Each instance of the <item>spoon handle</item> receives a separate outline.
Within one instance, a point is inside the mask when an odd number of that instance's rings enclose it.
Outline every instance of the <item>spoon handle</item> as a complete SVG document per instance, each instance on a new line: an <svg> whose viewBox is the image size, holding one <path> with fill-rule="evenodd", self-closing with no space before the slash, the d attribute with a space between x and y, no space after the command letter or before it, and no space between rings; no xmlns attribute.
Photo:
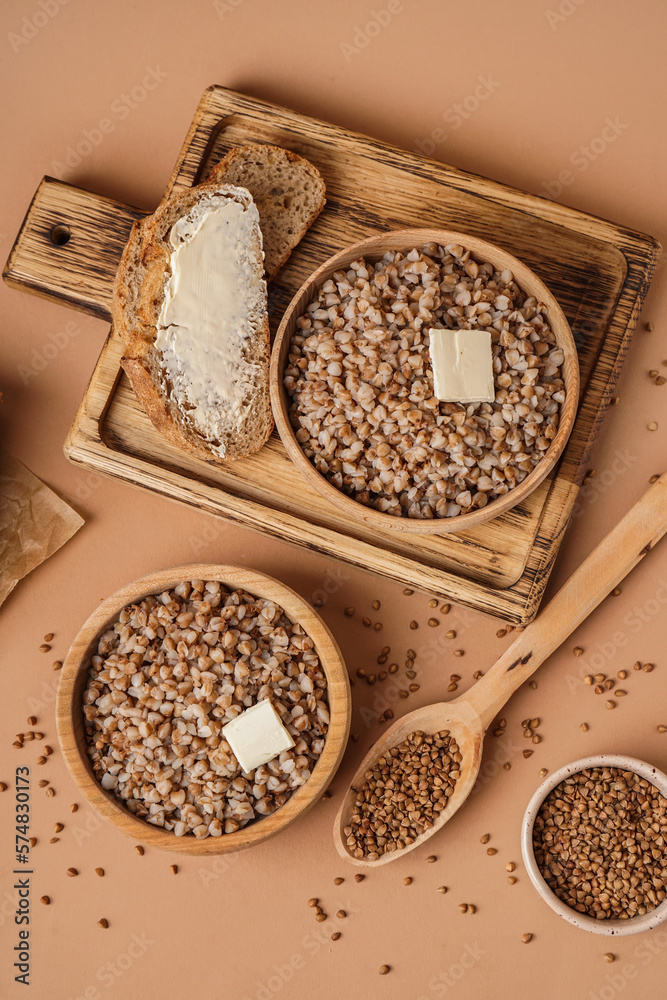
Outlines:
<svg viewBox="0 0 667 1000"><path fill-rule="evenodd" d="M478 714L485 729L518 687L544 662L644 556L667 530L667 472L647 491L581 564L529 626L515 640L481 679L462 697Z"/></svg>

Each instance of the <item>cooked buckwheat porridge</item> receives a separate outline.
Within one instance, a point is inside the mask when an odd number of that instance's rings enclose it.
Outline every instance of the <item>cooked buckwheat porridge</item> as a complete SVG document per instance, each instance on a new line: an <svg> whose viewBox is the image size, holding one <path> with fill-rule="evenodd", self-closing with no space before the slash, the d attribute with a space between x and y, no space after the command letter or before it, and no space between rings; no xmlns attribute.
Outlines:
<svg viewBox="0 0 667 1000"><path fill-rule="evenodd" d="M375 264L360 258L322 284L318 295L297 322L284 375L291 421L304 454L331 484L360 503L391 515L418 518L452 517L482 507L521 483L543 458L556 434L565 392L561 369L565 358L550 327L545 306L518 287L511 272L477 260L461 246L430 244L406 253L388 252ZM428 329L487 328L491 331L495 396L494 403L439 402L434 395Z"/></svg>
<svg viewBox="0 0 667 1000"><path fill-rule="evenodd" d="M173 590L150 596L123 609L99 640L97 652L92 658L83 701L88 754L102 787L117 796L132 813L179 836L191 833L200 838L232 833L283 805L294 791L307 781L324 747L329 721L326 678L311 638L274 602L214 582L182 581ZM261 699L269 699L296 745L253 771L245 774L221 732L223 726Z"/></svg>

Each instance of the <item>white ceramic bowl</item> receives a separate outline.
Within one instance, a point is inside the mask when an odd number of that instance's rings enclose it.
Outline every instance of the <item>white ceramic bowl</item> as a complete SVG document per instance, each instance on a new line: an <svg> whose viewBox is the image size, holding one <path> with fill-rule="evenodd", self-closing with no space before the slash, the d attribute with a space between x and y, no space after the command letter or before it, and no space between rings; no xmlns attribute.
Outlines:
<svg viewBox="0 0 667 1000"><path fill-rule="evenodd" d="M616 754L603 754L583 758L562 767L547 778L539 787L531 799L524 815L521 833L521 849L524 863L530 878L538 893L556 913L575 926L598 934L612 936L624 936L638 933L652 929L667 919L667 899L649 913L625 920L617 919L599 920L580 913L563 902L553 893L541 874L535 859L533 848L533 829L535 820L546 796L567 777L583 770L598 767L612 767L634 772L657 787L663 796L667 797L667 775L654 766L635 758Z"/></svg>

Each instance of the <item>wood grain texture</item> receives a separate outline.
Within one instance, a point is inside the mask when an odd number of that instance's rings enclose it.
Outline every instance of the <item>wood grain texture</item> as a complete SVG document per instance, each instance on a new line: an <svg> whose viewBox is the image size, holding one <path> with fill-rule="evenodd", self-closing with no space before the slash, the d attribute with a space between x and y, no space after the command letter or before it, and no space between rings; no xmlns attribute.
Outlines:
<svg viewBox="0 0 667 1000"><path fill-rule="evenodd" d="M277 430L289 456L306 480L326 499L351 520L357 520L374 529L437 536L482 526L527 498L553 469L567 442L575 420L579 398L579 375L577 351L568 323L559 305L541 280L522 263L505 251L475 237L447 230L409 229L371 237L339 252L310 275L292 300L280 323L272 350L270 380L272 406ZM357 257L375 264L385 253L398 250L407 252L431 243L445 246L458 243L471 250L477 261L490 262L497 271L511 270L518 285L531 296L544 304L552 332L564 355L562 372L567 397L561 408L557 434L540 462L522 482L502 497L493 500L485 507L453 518L411 519L389 515L359 503L327 481L304 454L289 416L290 401L283 384L290 347L297 321L316 297L320 287L337 271L345 271Z"/></svg>
<svg viewBox="0 0 667 1000"><path fill-rule="evenodd" d="M321 172L327 185L327 206L268 289L272 332L295 293L318 266L343 247L384 230L426 226L456 230L488 240L516 256L542 279L560 304L572 328L579 357L582 397L573 432L555 473L516 507L481 526L450 536L428 536L371 529L344 515L321 497L293 466L276 436L251 460L217 467L188 459L157 436L119 371L120 345L111 330L64 448L70 460L280 537L517 624L529 622L537 611L587 464L589 453L613 390L660 249L651 238L446 165L220 87L205 91L165 193L197 183L233 146L260 141L283 146L309 158ZM116 253L96 255L91 284L67 255L68 245L54 248L45 231L56 220L73 228L109 212L109 200L79 193L85 204L72 206L72 218L52 205L57 187L38 190L5 272L11 283L57 297L59 282L68 290L64 302L106 315L113 276L132 220L142 214L121 205L118 218L105 216L104 240ZM40 192L50 197L43 210Z"/></svg>
<svg viewBox="0 0 667 1000"><path fill-rule="evenodd" d="M37 190L3 272L3 277L8 284L63 303L102 318L110 318L112 293L109 277L114 275L134 222L146 214L114 200L97 196L92 199L87 192L46 176ZM58 226L66 242L59 244L53 240L58 237Z"/></svg>
<svg viewBox="0 0 667 1000"><path fill-rule="evenodd" d="M338 768L347 744L351 715L350 687L347 670L335 639L319 615L296 593L273 578L243 568L210 564L192 564L156 572L127 585L112 595L93 612L76 637L63 664L56 701L56 723L61 750L72 777L87 799L100 815L134 839L170 851L196 855L223 854L246 848L264 840L288 826L311 808L320 797ZM291 620L300 624L313 640L327 679L330 722L324 748L308 781L297 790L281 808L232 834L198 840L193 836L178 837L135 816L112 794L104 790L94 774L86 749L82 705L90 661L101 635L127 604L175 587L181 580L216 580L230 587L243 589L253 595L269 599L281 606Z"/></svg>
<svg viewBox="0 0 667 1000"><path fill-rule="evenodd" d="M644 557L667 530L667 474L664 474L642 497L582 563L536 618L503 653L488 671L464 694L458 698L417 709L395 722L370 749L357 770L347 791L334 825L334 840L340 855L356 864L371 867L388 863L416 848L443 827L470 794L479 770L485 731L513 694L565 640ZM376 861L355 858L348 848L344 831L353 812L356 792L364 782L364 775L387 750L403 742L415 730L431 734L446 730L455 738L461 754L460 775L445 808L431 828L416 838L413 844L400 851L382 855Z"/></svg>

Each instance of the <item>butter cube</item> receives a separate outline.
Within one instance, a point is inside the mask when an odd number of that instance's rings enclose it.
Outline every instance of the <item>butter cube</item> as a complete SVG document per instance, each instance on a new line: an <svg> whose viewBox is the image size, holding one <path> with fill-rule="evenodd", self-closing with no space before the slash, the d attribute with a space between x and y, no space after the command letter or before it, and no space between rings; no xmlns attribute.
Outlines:
<svg viewBox="0 0 667 1000"><path fill-rule="evenodd" d="M429 329L429 346L433 375L435 396L439 401L474 402L493 402L495 397L490 331L481 329Z"/></svg>
<svg viewBox="0 0 667 1000"><path fill-rule="evenodd" d="M265 699L248 708L222 728L222 736L230 745L243 771L249 772L294 746L294 741L282 722L272 703Z"/></svg>

